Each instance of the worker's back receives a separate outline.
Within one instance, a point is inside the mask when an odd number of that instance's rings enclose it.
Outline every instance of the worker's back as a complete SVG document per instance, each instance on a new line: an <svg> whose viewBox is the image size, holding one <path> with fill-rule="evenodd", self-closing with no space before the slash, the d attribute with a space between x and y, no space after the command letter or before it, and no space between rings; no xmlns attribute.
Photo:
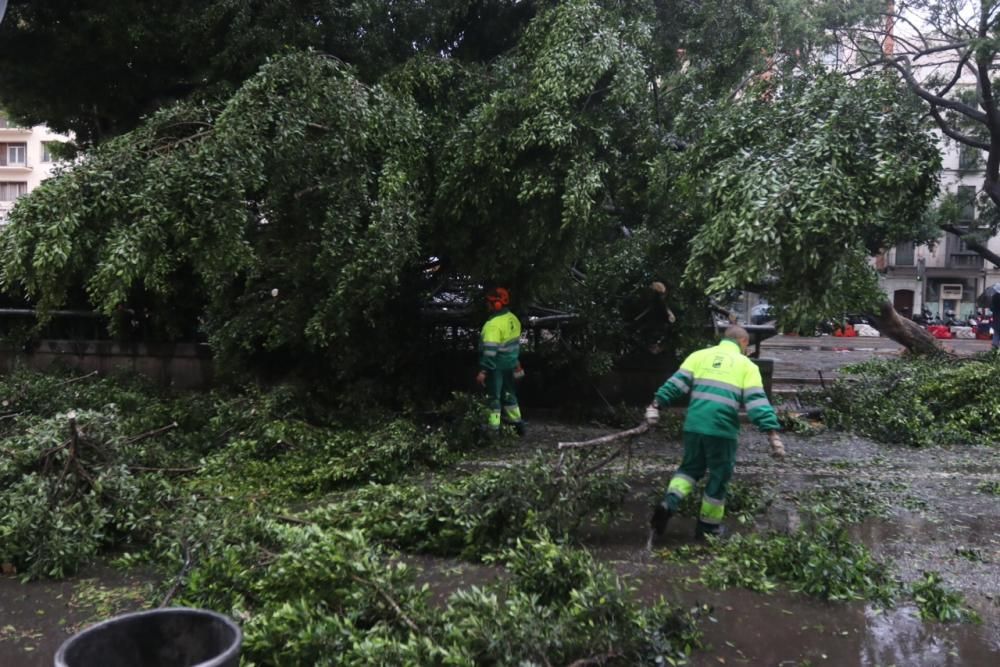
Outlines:
<svg viewBox="0 0 1000 667"><path fill-rule="evenodd" d="M685 359L680 368L657 392L657 399L667 405L690 391L690 402L684 425L684 431L728 438L737 438L740 429L739 412L741 404L745 404L750 420L762 430L775 430L779 428L776 416L765 394L759 370L754 362L742 354L740 346L734 341L724 340L716 346L694 352Z"/></svg>

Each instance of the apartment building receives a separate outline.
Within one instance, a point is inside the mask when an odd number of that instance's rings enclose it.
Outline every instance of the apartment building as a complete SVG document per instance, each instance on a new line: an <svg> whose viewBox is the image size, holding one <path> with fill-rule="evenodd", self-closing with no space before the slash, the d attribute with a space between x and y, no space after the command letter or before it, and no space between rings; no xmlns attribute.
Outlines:
<svg viewBox="0 0 1000 667"><path fill-rule="evenodd" d="M977 309L976 299L988 286L1000 281L1000 270L966 247L962 239L953 234L944 234L932 247L903 243L890 250L878 261L882 274L882 285L898 311L907 314L919 313L925 307L933 314L943 316L946 311L953 311L960 318L966 318ZM942 138L941 191L956 195L962 207L957 222L962 227L970 226L978 214L975 201L984 181L984 155L979 151ZM1000 237L993 237L987 246L992 252L1000 253Z"/></svg>
<svg viewBox="0 0 1000 667"><path fill-rule="evenodd" d="M50 176L56 161L53 149L55 144L67 141L67 137L52 132L44 126L22 127L13 123L0 111L0 224L5 224L7 216L18 198L35 188L46 178Z"/></svg>

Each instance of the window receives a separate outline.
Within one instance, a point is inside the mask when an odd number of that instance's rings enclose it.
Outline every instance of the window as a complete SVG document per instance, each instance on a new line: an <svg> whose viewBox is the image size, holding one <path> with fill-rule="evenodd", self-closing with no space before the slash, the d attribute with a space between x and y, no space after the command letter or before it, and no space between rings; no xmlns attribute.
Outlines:
<svg viewBox="0 0 1000 667"><path fill-rule="evenodd" d="M979 168L980 162L980 153L979 149L964 145L961 144L959 154L959 169L964 170L974 170Z"/></svg>
<svg viewBox="0 0 1000 667"><path fill-rule="evenodd" d="M976 186L959 186L957 192L957 200L960 208L959 221L964 222L972 222L975 218L975 212L976 190Z"/></svg>
<svg viewBox="0 0 1000 667"><path fill-rule="evenodd" d="M12 165L22 165L26 164L26 144L8 144L7 149L8 156L7 159L8 163Z"/></svg>
<svg viewBox="0 0 1000 667"><path fill-rule="evenodd" d="M53 153L53 147L57 146L62 142L52 141L42 142L42 157L41 161L44 163L49 163L55 160Z"/></svg>
<svg viewBox="0 0 1000 667"><path fill-rule="evenodd" d="M0 181L0 201L13 201L27 192L27 182L6 182Z"/></svg>
<svg viewBox="0 0 1000 667"><path fill-rule="evenodd" d="M22 166L26 165L26 151L27 145L24 143L6 143L0 145L0 166Z"/></svg>
<svg viewBox="0 0 1000 667"><path fill-rule="evenodd" d="M895 249L895 266L914 266L914 256L915 246L914 242L904 242L897 245Z"/></svg>

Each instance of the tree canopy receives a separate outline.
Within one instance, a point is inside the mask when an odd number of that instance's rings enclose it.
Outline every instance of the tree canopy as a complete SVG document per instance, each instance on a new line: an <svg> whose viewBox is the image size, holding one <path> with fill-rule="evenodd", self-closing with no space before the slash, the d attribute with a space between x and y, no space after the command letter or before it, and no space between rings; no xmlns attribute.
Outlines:
<svg viewBox="0 0 1000 667"><path fill-rule="evenodd" d="M360 78L370 84L392 68L421 53L446 55L461 61L488 62L510 46L539 3L500 0L11 0L7 19L0 28L0 89L10 112L26 123L44 122L57 131L72 132L83 145L98 143L134 128L143 117L177 100L214 100L227 97L273 55L288 49L316 49L351 64Z"/></svg>
<svg viewBox="0 0 1000 667"><path fill-rule="evenodd" d="M338 383L385 377L420 359L420 305L430 297L427 263L476 283L505 282L523 296L578 311L594 351L620 354L629 300L652 279L668 280L692 307L703 307L708 296L763 284L790 317L822 316L876 303L866 254L904 239L925 239L922 211L935 190L936 154L915 106L879 73L853 81L831 77L818 65L832 28L854 22L870 3L747 1L731 17L716 3L577 0L549 4L508 2L423 3L403 21L398 3L272 3L218 0L196 16L200 31L247 16L247 27L167 61L177 78L190 78L185 58L200 62L195 90L168 104L170 75L132 81L150 90L140 105L120 110L109 131L85 130L96 146L19 203L0 242L3 284L48 310L73 301L112 315L124 303L149 308L164 338L200 327L221 358L239 368L280 367L314 372ZM17 34L26 39L36 11L59 12L59 2L12 3ZM10 105L23 115L33 99L26 88L12 88ZM70 93L49 110L55 118L86 97ZM129 17L128 1L94 11L92 22L106 13ZM162 10L166 21L191 21L192 14ZM138 23L155 22L156 2Z"/></svg>

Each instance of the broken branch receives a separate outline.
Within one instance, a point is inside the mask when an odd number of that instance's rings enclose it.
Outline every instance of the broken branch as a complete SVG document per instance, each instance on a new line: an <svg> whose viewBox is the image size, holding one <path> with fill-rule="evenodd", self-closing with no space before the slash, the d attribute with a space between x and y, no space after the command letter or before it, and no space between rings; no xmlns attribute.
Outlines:
<svg viewBox="0 0 1000 667"><path fill-rule="evenodd" d="M375 582L364 579L356 575L352 575L351 579L358 583L364 584L372 587L381 598L388 603L399 617L414 633L421 634L421 630L416 624L402 609L398 603Z"/></svg>
<svg viewBox="0 0 1000 667"><path fill-rule="evenodd" d="M100 373L96 370L82 376L76 377L59 383L55 386L62 386L70 384L84 380L98 375Z"/></svg>
<svg viewBox="0 0 1000 667"><path fill-rule="evenodd" d="M602 445L614 442L621 439L639 435L646 433L649 429L649 424L644 423L636 427L616 433L584 441L564 442L558 442L558 450L572 448L581 448Z"/></svg>
<svg viewBox="0 0 1000 667"><path fill-rule="evenodd" d="M126 445L134 444L148 438L156 436L173 429L179 426L177 422L174 422L165 426L133 436L126 440L123 444Z"/></svg>

